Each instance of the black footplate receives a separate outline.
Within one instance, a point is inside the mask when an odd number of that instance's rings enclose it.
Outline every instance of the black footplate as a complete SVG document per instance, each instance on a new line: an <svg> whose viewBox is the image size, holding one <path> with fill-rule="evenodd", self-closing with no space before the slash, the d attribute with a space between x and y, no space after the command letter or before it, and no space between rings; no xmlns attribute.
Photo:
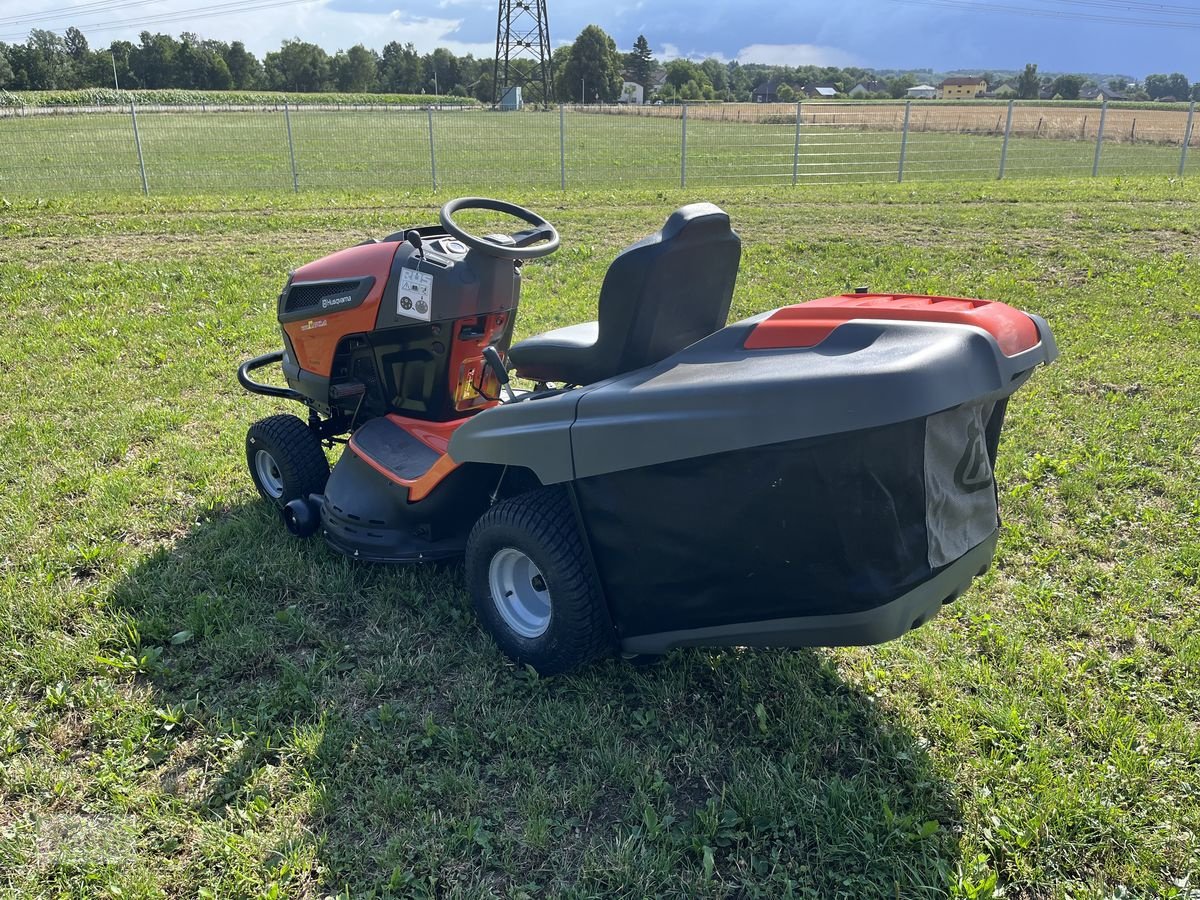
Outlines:
<svg viewBox="0 0 1200 900"><path fill-rule="evenodd" d="M440 454L386 418L380 417L367 422L352 435L351 446L359 455L364 456L386 469L398 478L408 481L415 480L425 474L439 458Z"/></svg>

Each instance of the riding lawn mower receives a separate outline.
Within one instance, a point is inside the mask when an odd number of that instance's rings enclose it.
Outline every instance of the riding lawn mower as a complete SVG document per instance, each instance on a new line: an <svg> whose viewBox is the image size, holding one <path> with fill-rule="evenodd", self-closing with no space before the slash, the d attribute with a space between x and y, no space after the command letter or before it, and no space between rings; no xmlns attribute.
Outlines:
<svg viewBox="0 0 1200 900"><path fill-rule="evenodd" d="M701 202L677 209L659 231L623 250L610 265L600 290L597 321L561 328L512 344L524 261L554 253L560 236L547 220L513 203L462 197L443 206L439 225L413 228L342 250L292 271L277 303L284 347L241 364L237 377L249 391L304 404L308 416L274 415L249 427L247 463L256 487L298 537L320 533L333 550L370 562L417 563L465 557L465 579L478 616L504 652L544 673L564 672L608 652L655 656L679 646L793 646L873 644L895 638L928 621L990 566L999 522L994 466L1008 398L1058 352L1046 321L1000 303L971 299L860 292L789 305L727 325L742 248L725 211ZM509 234L472 234L454 220L465 209L507 214L530 226ZM255 381L254 370L280 365L287 388ZM325 451L343 445L331 472Z"/></svg>

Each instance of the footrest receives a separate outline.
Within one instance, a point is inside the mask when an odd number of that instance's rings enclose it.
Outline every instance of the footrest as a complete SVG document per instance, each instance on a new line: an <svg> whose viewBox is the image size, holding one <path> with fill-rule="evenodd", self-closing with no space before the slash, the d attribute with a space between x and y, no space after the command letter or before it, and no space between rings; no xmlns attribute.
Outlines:
<svg viewBox="0 0 1200 900"><path fill-rule="evenodd" d="M354 432L349 441L350 448L378 471L399 481L410 483L427 474L442 455L387 418L382 417L371 420Z"/></svg>

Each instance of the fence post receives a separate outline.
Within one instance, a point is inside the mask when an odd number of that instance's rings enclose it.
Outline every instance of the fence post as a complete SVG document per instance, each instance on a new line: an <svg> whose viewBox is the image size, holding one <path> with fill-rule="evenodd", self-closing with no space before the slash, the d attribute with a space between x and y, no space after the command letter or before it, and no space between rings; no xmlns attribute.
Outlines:
<svg viewBox="0 0 1200 900"><path fill-rule="evenodd" d="M681 187L686 189L687 179L687 170L686 166L687 150L687 102L682 103L681 136Z"/></svg>
<svg viewBox="0 0 1200 900"><path fill-rule="evenodd" d="M288 142L289 155L293 186L294 193L298 193L298 174L296 163L292 130L290 122L290 113L289 104L286 99L284 105L286 131Z"/></svg>
<svg viewBox="0 0 1200 900"><path fill-rule="evenodd" d="M802 102L797 100L796 107L796 120L793 162L792 184L796 185L798 181L798 161L801 133Z"/></svg>
<svg viewBox="0 0 1200 900"><path fill-rule="evenodd" d="M565 107L561 103L559 108L560 116L560 189L565 190L566 184L565 171Z"/></svg>
<svg viewBox="0 0 1200 900"><path fill-rule="evenodd" d="M1093 164L1092 177L1098 176L1102 150L1102 143L1105 127L1105 123L1107 107L1107 99L1102 100L1102 106Z"/></svg>
<svg viewBox="0 0 1200 900"><path fill-rule="evenodd" d="M1007 152L1010 138L1014 101L1010 99L1007 110L1007 114L999 167L998 180L1003 180L1005 173Z"/></svg>
<svg viewBox="0 0 1200 900"><path fill-rule="evenodd" d="M1196 103L1192 101L1189 106L1179 166L1179 177L1184 177L1189 145L1193 134L1193 127L1194 115Z"/></svg>
<svg viewBox="0 0 1200 900"><path fill-rule="evenodd" d="M135 105L131 99L130 106L133 134L134 136L143 191L143 195L148 195L148 184L143 154L137 120Z"/></svg>
<svg viewBox="0 0 1200 900"><path fill-rule="evenodd" d="M910 120L911 108L911 100L906 101L901 144L898 168L898 182L902 183L903 180Z"/></svg>
<svg viewBox="0 0 1200 900"><path fill-rule="evenodd" d="M431 173L433 188L435 192L438 190L438 184L436 162L436 157L434 137L432 109L427 109L428 121L428 131L430 152L431 164Z"/></svg>

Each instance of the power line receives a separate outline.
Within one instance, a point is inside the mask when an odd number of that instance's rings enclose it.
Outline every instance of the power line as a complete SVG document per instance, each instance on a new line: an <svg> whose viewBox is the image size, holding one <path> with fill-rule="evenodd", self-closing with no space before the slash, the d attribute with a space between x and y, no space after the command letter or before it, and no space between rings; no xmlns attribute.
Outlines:
<svg viewBox="0 0 1200 900"><path fill-rule="evenodd" d="M172 22L242 14L243 13L286 6L319 4L322 0L256 0L238 0L232 2L165 13L152 16L92 24L86 26L92 33L110 31L133 27L167 24ZM0 39L12 40L27 36L28 30L21 32L11 32ZM56 29L46 29L59 33Z"/></svg>
<svg viewBox="0 0 1200 900"><path fill-rule="evenodd" d="M154 0L92 0L92 2L81 4L77 6L46 10L30 13L24 13L14 16L0 17L0 26L4 26L48 21L98 13L130 6L146 5Z"/></svg>

